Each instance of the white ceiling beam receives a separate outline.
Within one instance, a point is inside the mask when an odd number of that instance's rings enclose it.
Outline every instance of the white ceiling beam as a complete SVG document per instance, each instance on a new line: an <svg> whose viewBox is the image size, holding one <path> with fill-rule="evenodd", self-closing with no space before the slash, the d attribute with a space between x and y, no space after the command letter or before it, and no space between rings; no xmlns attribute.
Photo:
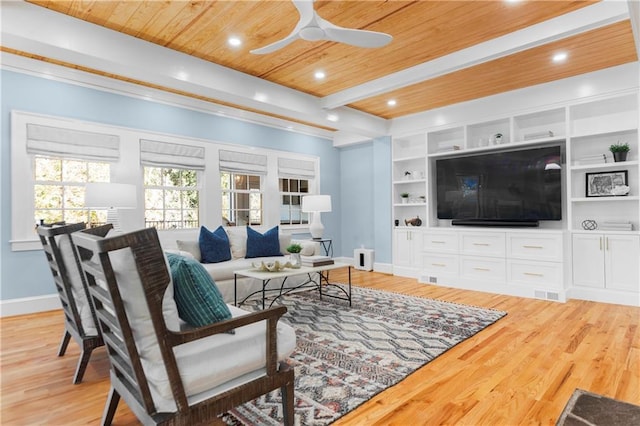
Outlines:
<svg viewBox="0 0 640 426"><path fill-rule="evenodd" d="M555 41L593 29L630 18L627 3L623 1L607 0L595 4L512 33L403 70L327 96L321 99L322 108L332 109L385 93L430 79Z"/></svg>
<svg viewBox="0 0 640 426"><path fill-rule="evenodd" d="M25 2L2 2L2 45L14 49L128 78L203 96L220 101L323 126L372 137L387 134L386 120L349 108L341 107L334 112L339 118L338 122L327 119L327 111L321 108L319 98L255 77L139 39Z"/></svg>

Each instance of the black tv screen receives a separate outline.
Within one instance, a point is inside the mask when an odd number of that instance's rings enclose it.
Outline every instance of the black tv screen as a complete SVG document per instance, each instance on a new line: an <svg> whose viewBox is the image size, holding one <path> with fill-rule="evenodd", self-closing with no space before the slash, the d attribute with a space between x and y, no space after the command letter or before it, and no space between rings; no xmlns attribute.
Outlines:
<svg viewBox="0 0 640 426"><path fill-rule="evenodd" d="M437 219L450 219L467 221L532 222L543 220L562 220L562 214L562 168L562 155L560 146L538 148L436 160L437 188Z"/></svg>

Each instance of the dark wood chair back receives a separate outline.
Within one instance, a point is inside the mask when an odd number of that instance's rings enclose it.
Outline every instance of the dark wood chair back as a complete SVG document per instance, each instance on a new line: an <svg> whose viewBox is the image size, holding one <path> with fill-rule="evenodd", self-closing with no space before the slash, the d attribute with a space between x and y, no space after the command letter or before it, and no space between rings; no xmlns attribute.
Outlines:
<svg viewBox="0 0 640 426"><path fill-rule="evenodd" d="M98 228L86 229L85 223L79 223L52 227L44 226L39 226L37 230L45 255L53 277L55 287L59 296L65 319L65 330L58 351L58 356L64 356L71 338L79 345L81 352L73 379L74 384L81 383L93 350L104 345L93 306L88 291L84 274L80 263L81 257L71 240L71 234L75 232L86 232L104 236L113 226L107 225Z"/></svg>

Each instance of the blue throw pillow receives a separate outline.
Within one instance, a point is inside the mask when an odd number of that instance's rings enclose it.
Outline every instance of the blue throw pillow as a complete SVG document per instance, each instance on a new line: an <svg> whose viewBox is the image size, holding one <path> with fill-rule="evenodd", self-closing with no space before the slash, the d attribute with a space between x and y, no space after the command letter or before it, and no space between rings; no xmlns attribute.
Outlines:
<svg viewBox="0 0 640 426"><path fill-rule="evenodd" d="M279 240L279 229L278 225L262 234L247 226L247 243L246 258L266 257L273 256L281 256Z"/></svg>
<svg viewBox="0 0 640 426"><path fill-rule="evenodd" d="M174 297L180 318L190 325L196 327L204 326L231 318L232 316L215 283L204 267L194 259L168 253L167 255L174 286Z"/></svg>
<svg viewBox="0 0 640 426"><path fill-rule="evenodd" d="M203 226L201 226L199 238L199 245L201 253L201 263L216 263L226 261L231 259L230 243L225 230L220 225L215 231L211 232Z"/></svg>

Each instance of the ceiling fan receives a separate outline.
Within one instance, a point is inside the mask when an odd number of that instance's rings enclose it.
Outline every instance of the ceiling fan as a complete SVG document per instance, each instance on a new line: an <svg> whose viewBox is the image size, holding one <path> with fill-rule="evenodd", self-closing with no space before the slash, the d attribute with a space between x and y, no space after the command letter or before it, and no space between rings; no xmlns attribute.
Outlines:
<svg viewBox="0 0 640 426"><path fill-rule="evenodd" d="M314 0L292 0L300 15L299 21L293 30L287 37L266 46L249 51L254 54L266 54L271 53L285 46L298 39L310 41L316 41L325 40L348 44L359 47L370 48L381 47L389 43L393 38L390 34L365 30L353 29L346 28L335 25L321 18L315 11L313 5Z"/></svg>

